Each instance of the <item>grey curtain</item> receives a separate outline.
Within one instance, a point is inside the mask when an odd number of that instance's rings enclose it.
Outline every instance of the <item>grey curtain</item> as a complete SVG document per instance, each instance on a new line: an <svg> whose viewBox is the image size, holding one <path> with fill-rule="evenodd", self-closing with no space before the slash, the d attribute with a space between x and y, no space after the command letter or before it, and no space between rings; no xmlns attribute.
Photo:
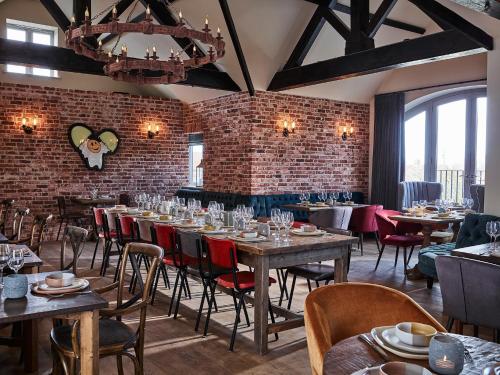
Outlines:
<svg viewBox="0 0 500 375"><path fill-rule="evenodd" d="M398 209L398 185L400 181L404 180L404 101L404 93L390 93L375 96L374 142L373 152L371 201L375 204L381 204L387 209Z"/></svg>

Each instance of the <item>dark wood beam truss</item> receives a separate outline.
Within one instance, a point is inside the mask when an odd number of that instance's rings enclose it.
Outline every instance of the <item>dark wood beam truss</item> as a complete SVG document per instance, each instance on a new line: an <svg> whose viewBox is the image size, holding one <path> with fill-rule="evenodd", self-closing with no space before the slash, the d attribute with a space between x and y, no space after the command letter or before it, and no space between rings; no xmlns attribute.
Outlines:
<svg viewBox="0 0 500 375"><path fill-rule="evenodd" d="M369 38L373 38L386 19L387 19L388 15L395 5L398 0L383 0L383 1L373 16L370 18L367 30L367 35Z"/></svg>
<svg viewBox="0 0 500 375"><path fill-rule="evenodd" d="M375 46L373 38L368 37L369 14L369 1L365 0L351 0L351 30L346 42L345 53L349 54L358 52L373 48Z"/></svg>
<svg viewBox="0 0 500 375"><path fill-rule="evenodd" d="M250 95L253 96L255 95L255 91L244 55L238 36L231 13L228 5L227 0L219 0L219 2L225 21L227 27L230 35L233 46L234 47L245 82Z"/></svg>
<svg viewBox="0 0 500 375"><path fill-rule="evenodd" d="M69 27L70 21L54 0L40 0L41 3L46 9L57 24L64 33Z"/></svg>
<svg viewBox="0 0 500 375"><path fill-rule="evenodd" d="M346 40L350 37L350 30L348 26L340 19L330 7L324 6L320 6L318 9L320 10L321 14L326 21Z"/></svg>
<svg viewBox="0 0 500 375"><path fill-rule="evenodd" d="M104 76L103 67L103 63L75 54L71 49L10 40L0 38L0 64L15 63L39 66L56 70L78 73ZM203 67L191 70L188 73L187 81L179 82L179 84L229 91L241 91L228 74L224 72L207 69Z"/></svg>
<svg viewBox="0 0 500 375"><path fill-rule="evenodd" d="M455 30L448 30L434 34L368 50L299 67L284 70L276 73L268 89L272 91L279 91L353 77L409 66L416 65L432 61L441 60L483 52L485 49L479 44Z"/></svg>

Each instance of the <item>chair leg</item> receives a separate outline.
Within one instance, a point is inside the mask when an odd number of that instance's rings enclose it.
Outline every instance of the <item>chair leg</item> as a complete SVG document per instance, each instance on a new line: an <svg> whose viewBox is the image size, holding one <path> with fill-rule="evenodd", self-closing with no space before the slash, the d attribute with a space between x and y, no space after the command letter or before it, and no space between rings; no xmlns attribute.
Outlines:
<svg viewBox="0 0 500 375"><path fill-rule="evenodd" d="M268 308L272 324L276 323L275 322L275 318L274 315L270 298L268 298ZM279 338L278 333L275 333L274 335L276 340L280 339Z"/></svg>
<svg viewBox="0 0 500 375"><path fill-rule="evenodd" d="M121 355L117 355L116 357L118 373L120 375L124 375L123 366L122 356Z"/></svg>
<svg viewBox="0 0 500 375"><path fill-rule="evenodd" d="M215 293L215 287L211 288L211 293L210 297L208 301L208 310L205 323L204 332L203 336L206 337L208 332L210 317L211 315L212 305L215 299L214 295Z"/></svg>
<svg viewBox="0 0 500 375"><path fill-rule="evenodd" d="M397 246L396 249L395 260L394 267L396 267L398 259L399 253L399 246Z"/></svg>
<svg viewBox="0 0 500 375"><path fill-rule="evenodd" d="M281 288L280 293L279 306L282 306L283 299L285 295L285 290L287 282L288 274L288 270L287 270L284 275L283 278L283 288ZM289 299L289 295L286 295L287 299Z"/></svg>
<svg viewBox="0 0 500 375"><path fill-rule="evenodd" d="M60 234L62 227L63 223L65 222L63 218L61 218L61 219L58 231L56 240L58 241L59 239Z"/></svg>
<svg viewBox="0 0 500 375"><path fill-rule="evenodd" d="M157 290L158 286L159 278L161 271L161 266L157 269L156 274L156 276L153 285L151 300L151 305L155 304L154 303Z"/></svg>
<svg viewBox="0 0 500 375"><path fill-rule="evenodd" d="M205 299L208 294L208 289L207 280L206 282L203 278L202 280L203 288L202 298L200 304L196 321L195 326L195 332L197 332L198 331L202 313L205 300Z"/></svg>
<svg viewBox="0 0 500 375"><path fill-rule="evenodd" d="M187 291L187 295L186 295L190 300L191 298L191 293L188 281L187 274L186 275L184 284L185 294Z"/></svg>
<svg viewBox="0 0 500 375"><path fill-rule="evenodd" d="M453 327L454 321L455 321L454 318L450 317L449 317L445 327L448 332L452 332L451 331Z"/></svg>
<svg viewBox="0 0 500 375"><path fill-rule="evenodd" d="M473 336L477 338L478 336L479 338L479 327L477 325L473 325Z"/></svg>
<svg viewBox="0 0 500 375"><path fill-rule="evenodd" d="M432 289L433 287L434 279L432 277L428 277L426 281L427 281L427 289Z"/></svg>
<svg viewBox="0 0 500 375"><path fill-rule="evenodd" d="M308 288L309 292L312 292L312 289L310 279L307 279Z"/></svg>
<svg viewBox="0 0 500 375"><path fill-rule="evenodd" d="M176 306L174 314L174 319L178 318L177 317L180 304L180 299L181 301L183 287L185 286L186 274L185 276L184 271L181 271L181 277L180 275L181 280L181 284L179 290L177 299L176 304Z"/></svg>
<svg viewBox="0 0 500 375"><path fill-rule="evenodd" d="M172 309L174 302L175 304L175 299L178 285L180 274L180 270L178 270L174 284L174 286L172 296L170 301L168 313L167 315L170 316L171 314Z"/></svg>
<svg viewBox="0 0 500 375"><path fill-rule="evenodd" d="M114 281L112 282L116 282L118 280L119 274L120 269L122 260L122 249L118 247L119 255L116 268L115 270Z"/></svg>
<svg viewBox="0 0 500 375"><path fill-rule="evenodd" d="M379 252L380 252L380 248L379 237L378 232L374 232L375 236L376 245Z"/></svg>
<svg viewBox="0 0 500 375"><path fill-rule="evenodd" d="M94 250L90 268L93 269L94 264L96 256L97 251L100 243L100 239L101 238L97 237L95 248Z"/></svg>
<svg viewBox="0 0 500 375"><path fill-rule="evenodd" d="M376 264L375 270L377 270L378 266L382 256L383 252L385 248L385 244L384 243L379 251L379 254Z"/></svg>
<svg viewBox="0 0 500 375"><path fill-rule="evenodd" d="M250 327L250 323L249 316L247 310L245 301L243 301L243 305L242 305L245 317L247 323L247 327Z"/></svg>
<svg viewBox="0 0 500 375"><path fill-rule="evenodd" d="M238 325L239 318L241 310L242 305L244 301L244 294L241 294L241 296L239 296L239 298L236 310L236 315L233 328L229 350L233 352L234 346L234 344L236 336Z"/></svg>
<svg viewBox="0 0 500 375"><path fill-rule="evenodd" d="M107 240L106 239L104 244L103 251L103 259L102 261L100 275L104 277L106 272L107 264L108 253L110 250L109 244Z"/></svg>
<svg viewBox="0 0 500 375"><path fill-rule="evenodd" d="M410 250L410 253L408 257L407 264L408 266L409 264L409 263L413 254L414 248L416 246L412 246Z"/></svg>
<svg viewBox="0 0 500 375"><path fill-rule="evenodd" d="M361 256L363 256L363 250L364 252L363 248L364 238L364 233L360 233L359 236L359 242L360 246Z"/></svg>
<svg viewBox="0 0 500 375"><path fill-rule="evenodd" d="M287 309L290 310L292 302L294 290L297 276L295 274L292 281L291 291L290 289L290 294L288 302Z"/></svg>
<svg viewBox="0 0 500 375"><path fill-rule="evenodd" d="M403 264L404 270L403 268L404 274L405 278L406 277L407 271L407 248L405 247L403 247Z"/></svg>
<svg viewBox="0 0 500 375"><path fill-rule="evenodd" d="M163 263L160 267L162 274L165 286L165 288L171 289L170 288L170 282L168 277L167 270L166 266Z"/></svg>
<svg viewBox="0 0 500 375"><path fill-rule="evenodd" d="M285 280L283 283L284 285L284 291L286 299L290 298L289 297L288 290L286 282L285 277L285 272L282 268L277 271L281 273L281 276L282 280Z"/></svg>

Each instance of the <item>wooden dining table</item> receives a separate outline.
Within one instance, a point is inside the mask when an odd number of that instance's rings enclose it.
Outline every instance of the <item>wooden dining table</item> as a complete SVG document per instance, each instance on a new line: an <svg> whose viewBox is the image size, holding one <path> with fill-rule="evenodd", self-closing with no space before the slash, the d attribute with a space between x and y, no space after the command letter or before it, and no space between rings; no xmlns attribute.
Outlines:
<svg viewBox="0 0 500 375"><path fill-rule="evenodd" d="M79 197L74 197L70 199L74 203L78 205L90 207L95 207L105 205L112 205L116 204L117 200L116 198L108 197L89 198Z"/></svg>
<svg viewBox="0 0 500 375"><path fill-rule="evenodd" d="M368 367L376 367L382 365L384 362L379 354L358 338L358 336L354 336L341 341L334 345L324 356L323 369L323 375L349 375ZM482 370L488 363L495 362L500 362L500 345L495 343L472 337L453 334L449 335L458 338L469 352L474 362L465 361L463 370L461 373L465 375L482 375ZM390 361L402 361L417 364L423 367L429 368L428 360L416 360L403 358L386 351L389 357Z"/></svg>
<svg viewBox="0 0 500 375"><path fill-rule="evenodd" d="M451 255L456 256L482 261L495 264L500 265L500 244L497 244L497 250L496 255L492 255L489 248L490 244L482 244L480 245L472 246L468 247L460 248L452 250Z"/></svg>
<svg viewBox="0 0 500 375"><path fill-rule="evenodd" d="M311 213L319 211L327 210L331 210L337 207L351 207L354 209L370 206L365 204L346 204L340 202L332 206L332 205L303 204L298 203L296 204L286 204L280 207L285 209L292 210L301 211Z"/></svg>
<svg viewBox="0 0 500 375"><path fill-rule="evenodd" d="M416 224L420 224L422 227L421 231L424 237L422 247L428 247L431 243L431 236L433 232L437 228L451 224L452 226L453 235L452 242L456 241L460 227L460 224L464 221L465 217L461 215L451 215L448 217L436 217L436 214L432 214L423 216L412 216L400 214L401 215L395 215L389 216L389 219L396 221Z"/></svg>
<svg viewBox="0 0 500 375"><path fill-rule="evenodd" d="M99 374L99 357L98 353L99 337L99 310L108 306L108 302L99 295L94 293L66 296L62 298L50 299L46 296L36 295L31 292L31 285L42 281L49 273L35 273L27 275L30 289L25 297L18 299L6 299L1 294L0 311L0 324L22 322L23 326L23 349L24 371L29 372L35 372L38 368L38 337L37 320L44 318L62 318L80 321L80 357L81 373L90 375Z"/></svg>

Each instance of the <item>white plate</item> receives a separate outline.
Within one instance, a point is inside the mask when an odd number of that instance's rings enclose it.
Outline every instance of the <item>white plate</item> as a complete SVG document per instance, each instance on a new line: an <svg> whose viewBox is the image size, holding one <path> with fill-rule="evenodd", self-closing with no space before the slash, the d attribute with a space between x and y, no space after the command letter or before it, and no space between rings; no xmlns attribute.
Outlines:
<svg viewBox="0 0 500 375"><path fill-rule="evenodd" d="M382 338L389 344L398 349L403 350L407 352L419 354L429 354L429 347L422 347L409 345L405 343L400 340L396 333L396 327L387 329L382 332Z"/></svg>
<svg viewBox="0 0 500 375"><path fill-rule="evenodd" d="M215 230L209 230L199 229L198 232L204 234L213 234L211 235L220 234L226 234L227 232L228 231L223 229Z"/></svg>
<svg viewBox="0 0 500 375"><path fill-rule="evenodd" d="M409 375L432 375L432 372L420 366L413 364L409 370L407 367L407 371L406 374ZM380 366L376 366L378 367L374 367L357 371L351 374L352 375L379 375L380 373Z"/></svg>
<svg viewBox="0 0 500 375"><path fill-rule="evenodd" d="M73 283L69 286L58 288L48 286L43 280L37 285L33 285L33 290L35 293L46 294L59 294L75 292L87 288L89 285L89 280L83 279L75 278Z"/></svg>
<svg viewBox="0 0 500 375"><path fill-rule="evenodd" d="M267 241L267 238L263 236L261 236L253 238L245 238L237 236L228 236L228 239L235 240L233 241L247 242L251 243L262 242Z"/></svg>
<svg viewBox="0 0 500 375"><path fill-rule="evenodd" d="M326 232L322 230L317 230L314 232L305 232L301 230L292 229L291 232L292 234L300 236L320 236L325 234Z"/></svg>
<svg viewBox="0 0 500 375"><path fill-rule="evenodd" d="M183 228L201 228L202 226L203 225L195 224L188 224L176 223L171 224L176 227Z"/></svg>
<svg viewBox="0 0 500 375"><path fill-rule="evenodd" d="M496 250L498 251L491 252L490 255L496 257L500 257L500 250Z"/></svg>
<svg viewBox="0 0 500 375"><path fill-rule="evenodd" d="M410 353L406 351L396 348L391 345L386 343L382 337L382 332L387 329L395 327L393 326L385 326L381 327L376 327L371 330L371 334L376 342L384 349L394 354L403 358L416 359L424 359L422 360L428 359L428 354L420 354Z"/></svg>

